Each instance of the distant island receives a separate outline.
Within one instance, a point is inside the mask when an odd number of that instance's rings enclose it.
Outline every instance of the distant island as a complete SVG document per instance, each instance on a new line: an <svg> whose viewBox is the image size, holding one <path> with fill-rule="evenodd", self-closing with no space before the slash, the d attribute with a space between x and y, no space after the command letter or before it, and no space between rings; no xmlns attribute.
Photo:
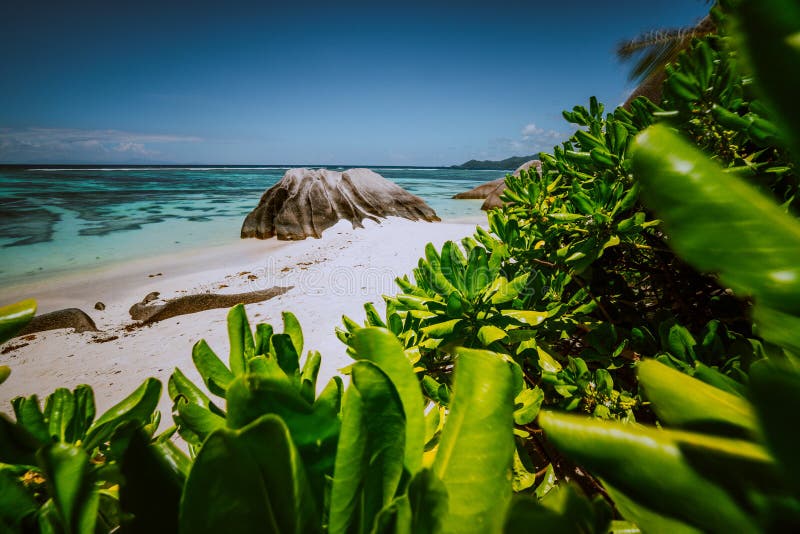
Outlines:
<svg viewBox="0 0 800 534"><path fill-rule="evenodd" d="M450 168L470 170L512 170L517 168L528 161L538 159L538 155L531 155L527 156L515 156L500 161L484 160L470 160L460 165L454 165Z"/></svg>

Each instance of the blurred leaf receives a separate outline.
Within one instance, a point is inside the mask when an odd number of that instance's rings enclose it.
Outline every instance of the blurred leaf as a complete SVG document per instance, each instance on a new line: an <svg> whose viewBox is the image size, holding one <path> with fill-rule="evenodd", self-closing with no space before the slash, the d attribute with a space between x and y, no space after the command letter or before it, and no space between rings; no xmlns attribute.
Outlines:
<svg viewBox="0 0 800 534"><path fill-rule="evenodd" d="M503 511L509 502L511 490L509 479L514 450L513 431L513 394L510 367L500 356L492 352L466 349L458 349L453 398L432 469L444 483L449 495L449 514L445 521L444 532L491 532L499 529L503 519Z"/></svg>
<svg viewBox="0 0 800 534"><path fill-rule="evenodd" d="M757 433L758 424L752 406L743 398L726 392L684 374L654 360L645 360L637 366L637 376L646 396L652 403L652 407L661 420L670 425L683 426L707 423L725 423L746 429L753 434Z"/></svg>
<svg viewBox="0 0 800 534"><path fill-rule="evenodd" d="M630 425L593 420L583 417L542 412L539 417L539 423L551 441L561 450L639 504L661 514L676 518L701 529L712 530L730 530L740 532L756 532L757 528L731 495L692 468L681 452L680 442L714 449L723 454L769 465L770 459L760 448L748 442L709 437L699 434L671 431L662 431Z"/></svg>
<svg viewBox="0 0 800 534"><path fill-rule="evenodd" d="M647 201L664 220L673 246L682 257L703 271L719 272L723 281L741 294L756 296L757 304L792 313L800 313L800 223L784 212L769 198L734 175L723 173L720 167L664 125L657 125L649 128L635 139L634 171L644 185L643 193Z"/></svg>
<svg viewBox="0 0 800 534"><path fill-rule="evenodd" d="M120 465L124 481L120 489L120 505L126 512L133 514L131 518L123 523L122 532L176 533L179 526L178 520L180 500L189 465L189 459L170 440L150 444L148 436L141 429L132 429Z"/></svg>
<svg viewBox="0 0 800 534"><path fill-rule="evenodd" d="M753 0L737 2L738 17L743 51L748 55L758 84L774 109L774 119L783 126L781 130L793 153L796 162L800 162L800 108L797 104L797 96L800 92L800 36L800 5L794 0Z"/></svg>
<svg viewBox="0 0 800 534"><path fill-rule="evenodd" d="M23 518L33 513L37 510L38 506L35 500L22 485L14 474L7 469L0 467L0 530L5 526L11 532L15 532ZM11 525L16 529L10 530Z"/></svg>
<svg viewBox="0 0 800 534"><path fill-rule="evenodd" d="M49 491L52 496L62 527L66 533L90 533L94 531L97 515L99 499L91 474L90 458L84 449L62 443L57 443L38 451L37 456L45 474Z"/></svg>
<svg viewBox="0 0 800 534"><path fill-rule="evenodd" d="M36 311L36 301L32 299L28 299L16 303L0 307L0 344L15 336L33 317Z"/></svg>
<svg viewBox="0 0 800 534"><path fill-rule="evenodd" d="M797 445L800 441L800 427L787 421L787 414L795 414L800 408L800 375L797 370L761 361L758 365L752 365L750 387L752 401L757 411L767 444L780 464L786 480L793 486L796 495L800 497L800 457L797 453Z"/></svg>

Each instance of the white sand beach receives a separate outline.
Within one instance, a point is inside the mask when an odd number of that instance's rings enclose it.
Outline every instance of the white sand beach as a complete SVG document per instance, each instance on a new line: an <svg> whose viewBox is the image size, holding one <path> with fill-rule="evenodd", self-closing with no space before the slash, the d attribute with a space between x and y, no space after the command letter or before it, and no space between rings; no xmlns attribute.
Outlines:
<svg viewBox="0 0 800 534"><path fill-rule="evenodd" d="M323 356L318 385L322 387L341 368L351 363L334 332L344 314L360 322L364 319L363 304L370 301L383 311L382 294L396 294L395 277L412 272L428 241L439 247L447 240L458 240L474 233L475 224L427 223L391 218L379 224L365 221L365 229L352 229L350 222L342 221L325 232L322 238L293 242L249 239L202 251L141 260L63 276L27 285L0 289L0 302L8 303L25 298L36 298L39 314L70 307L80 308L92 317L100 332L75 333L69 330L51 330L12 340L3 345L0 364L11 366L12 376L0 387L0 411L10 412L10 400L19 395L38 394L41 399L58 387L72 388L82 383L93 386L99 413L117 403L148 377L158 377L165 386L159 408L167 425L170 421L171 404L165 389L168 377L177 366L194 380L200 381L191 361L191 347L202 338L227 362L226 309L216 309L167 319L142 328L130 328L134 323L127 310L150 292L158 291L162 299L203 292L240 293L277 286L294 286L289 292L270 300L246 306L251 323L268 322L281 332L281 311L292 311L301 322L305 338L305 350L319 350ZM94 310L95 302L104 302L105 311Z"/></svg>

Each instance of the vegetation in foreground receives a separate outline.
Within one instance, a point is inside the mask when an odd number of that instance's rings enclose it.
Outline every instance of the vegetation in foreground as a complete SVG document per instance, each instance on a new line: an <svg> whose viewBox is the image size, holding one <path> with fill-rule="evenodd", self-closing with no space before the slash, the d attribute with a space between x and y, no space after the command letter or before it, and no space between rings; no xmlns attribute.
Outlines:
<svg viewBox="0 0 800 534"><path fill-rule="evenodd" d="M490 229L439 250L429 246L412 279L397 280L403 293L388 299L385 317L368 303L366 327L348 318L339 333L353 357L348 388L336 377L317 394L318 352L303 357L303 333L293 314L285 314L282 334L263 324L252 332L241 305L229 312L230 353L226 364L201 340L191 356L205 384L196 385L177 369L168 382L175 425L157 436L160 383L149 379L121 403L96 419L91 388L58 389L41 404L36 396L14 399L15 421L0 417L0 524L7 531L79 532L114 531L430 532L791 531L800 527L800 469L793 449L797 436L789 415L800 406L798 260L800 225L793 214L797 188L796 157L800 152L800 109L792 98L800 92L800 7L788 0L772 0L714 7L721 33L698 41L668 68L660 104L641 99L608 115L596 100L564 114L578 129L570 140L542 157L543 171L508 178L507 206L489 214ZM1 309L0 341L7 339L35 312L32 302ZM189 455L173 444L178 437L186 442Z"/></svg>

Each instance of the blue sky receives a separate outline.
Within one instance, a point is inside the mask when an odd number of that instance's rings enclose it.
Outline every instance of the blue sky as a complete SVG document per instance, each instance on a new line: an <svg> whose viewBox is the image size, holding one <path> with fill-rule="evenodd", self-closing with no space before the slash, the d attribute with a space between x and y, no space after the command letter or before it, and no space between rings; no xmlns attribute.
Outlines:
<svg viewBox="0 0 800 534"><path fill-rule="evenodd" d="M438 2L174 1L167 2L11 0L0 6L0 162L116 163L450 165L470 159L496 159L548 150L570 131L559 113L595 95L609 107L620 104L632 87L627 80L628 67L617 60L613 48L621 40L651 29L692 25L709 10L702 0L583 2Z"/></svg>

